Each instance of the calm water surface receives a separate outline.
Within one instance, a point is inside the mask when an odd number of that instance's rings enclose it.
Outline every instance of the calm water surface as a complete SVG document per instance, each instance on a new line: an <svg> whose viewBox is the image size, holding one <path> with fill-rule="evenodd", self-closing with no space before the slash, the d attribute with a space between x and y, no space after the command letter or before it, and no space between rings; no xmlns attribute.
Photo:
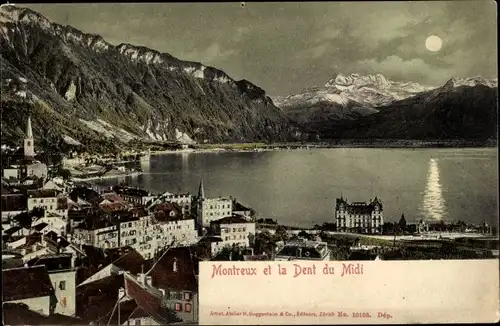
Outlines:
<svg viewBox="0 0 500 326"><path fill-rule="evenodd" d="M104 185L111 185L123 180L130 184L156 192L177 191L196 193L201 177L204 181L206 195L210 197L232 196L245 205L252 207L263 217L275 218L283 224L307 227L324 222L333 222L334 200L342 195L350 201L366 201L377 196L384 204L384 214L386 221L396 221L404 213L407 221L428 218L448 220L462 220L474 223L486 222L496 226L498 219L498 149L353 149L337 148L297 151L293 151L164 154L151 157L150 162L141 164L145 174L139 176L104 180L97 182Z"/></svg>

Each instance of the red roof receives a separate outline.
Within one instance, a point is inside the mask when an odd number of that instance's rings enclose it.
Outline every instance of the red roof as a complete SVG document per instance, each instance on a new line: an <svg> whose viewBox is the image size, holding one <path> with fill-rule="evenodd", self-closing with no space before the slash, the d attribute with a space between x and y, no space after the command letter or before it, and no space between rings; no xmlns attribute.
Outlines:
<svg viewBox="0 0 500 326"><path fill-rule="evenodd" d="M155 208L154 215L154 216L156 220L161 221L169 221L178 220L183 218L182 214L182 210L178 204L169 202L168 202L157 205ZM170 216L171 212L173 212L176 214L174 216Z"/></svg>
<svg viewBox="0 0 500 326"><path fill-rule="evenodd" d="M195 273L196 267L189 247L169 248L157 263L149 274L152 276L152 282L155 287L167 290L170 289L181 291L190 291L197 292L198 288L198 284ZM174 269L174 261L175 265L176 269Z"/></svg>
<svg viewBox="0 0 500 326"><path fill-rule="evenodd" d="M46 198L57 197L57 196L60 192L60 191L52 189L41 189L37 190L28 190L27 193L29 198Z"/></svg>
<svg viewBox="0 0 500 326"><path fill-rule="evenodd" d="M105 193L101 195L101 198L112 202L114 203L117 202L125 202L120 196L113 192L108 192L110 193Z"/></svg>
<svg viewBox="0 0 500 326"><path fill-rule="evenodd" d="M124 281L123 274L118 275L114 275L89 283L76 287L76 316L81 318L86 321L95 321L110 313L115 305L117 301L120 287L124 287Z"/></svg>
<svg viewBox="0 0 500 326"><path fill-rule="evenodd" d="M48 273L45 266L36 266L34 267L27 267L2 270L2 286L3 294L2 298L4 302L9 301L48 296L52 295L54 292Z"/></svg>
<svg viewBox="0 0 500 326"><path fill-rule="evenodd" d="M249 223L253 223L238 215L232 215L234 216L230 216L219 219L211 222L211 223L216 224L232 224Z"/></svg>
<svg viewBox="0 0 500 326"><path fill-rule="evenodd" d="M141 255L134 249L130 249L129 251L111 263L114 265L126 271L136 274L140 273L144 271L145 272L149 270L151 266L151 262L144 259L142 255Z"/></svg>
<svg viewBox="0 0 500 326"><path fill-rule="evenodd" d="M113 202L111 203L105 203L99 204L99 206L103 211L107 212L120 211L126 209L128 205L126 203L122 202Z"/></svg>
<svg viewBox="0 0 500 326"><path fill-rule="evenodd" d="M163 324L168 324L174 322L182 321L182 319L178 318L175 313L171 311L162 305L162 298L153 294L135 280L126 274L124 277L125 283L125 290L128 297L134 299L139 308L149 316L153 318L157 321Z"/></svg>

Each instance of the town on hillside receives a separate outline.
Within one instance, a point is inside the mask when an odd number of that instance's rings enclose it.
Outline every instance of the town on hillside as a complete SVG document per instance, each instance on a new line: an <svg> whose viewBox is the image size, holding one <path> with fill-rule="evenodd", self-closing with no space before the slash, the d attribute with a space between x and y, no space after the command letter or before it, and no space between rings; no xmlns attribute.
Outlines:
<svg viewBox="0 0 500 326"><path fill-rule="evenodd" d="M464 222L422 221L408 223L403 214L397 223L384 222L384 206L381 199L375 198L365 202L350 202L342 196L332 203L333 213L329 222L306 229L280 225L274 220L263 217L231 196L224 198L210 198L205 195L205 185L202 179L196 194L172 192L155 193L121 184L110 187L98 186L67 176L49 174L52 167L35 159L34 136L28 119L22 157L2 170L2 279L4 324L161 325L173 323L198 324L198 277L199 261L223 261L358 260L475 259L498 257L496 230L487 224L473 225Z"/></svg>

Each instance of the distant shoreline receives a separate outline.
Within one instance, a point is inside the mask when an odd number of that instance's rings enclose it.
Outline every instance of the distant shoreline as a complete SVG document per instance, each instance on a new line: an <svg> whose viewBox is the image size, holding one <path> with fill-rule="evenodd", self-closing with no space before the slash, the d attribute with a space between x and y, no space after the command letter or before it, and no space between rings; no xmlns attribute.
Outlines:
<svg viewBox="0 0 500 326"><path fill-rule="evenodd" d="M194 153L215 153L238 152L255 152L272 151L295 150L327 149L340 148L370 148L387 149L391 148L410 149L455 149L478 148L498 148L497 142L450 141L399 141L346 141L313 143L276 143L272 144L256 143L196 144L193 148L181 150L162 150L150 151L151 155Z"/></svg>
<svg viewBox="0 0 500 326"><path fill-rule="evenodd" d="M111 179L115 178L124 177L137 176L142 174L144 172L136 172L138 171L134 172L120 174L110 175L96 176L84 178L72 177L71 179L74 181L78 182L87 181L91 181L105 179Z"/></svg>

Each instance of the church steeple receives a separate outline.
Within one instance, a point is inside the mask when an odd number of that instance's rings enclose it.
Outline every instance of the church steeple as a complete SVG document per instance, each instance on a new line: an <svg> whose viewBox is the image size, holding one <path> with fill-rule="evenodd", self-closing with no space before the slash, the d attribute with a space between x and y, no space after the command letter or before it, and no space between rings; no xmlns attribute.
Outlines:
<svg viewBox="0 0 500 326"><path fill-rule="evenodd" d="M31 118L29 115L28 118L26 128L26 138L31 138L32 140L33 136L33 135L31 123Z"/></svg>
<svg viewBox="0 0 500 326"><path fill-rule="evenodd" d="M31 118L32 117L28 116L26 128L26 137L24 140L24 155L26 158L30 158L35 156L34 145L33 130L32 132Z"/></svg>
<svg viewBox="0 0 500 326"><path fill-rule="evenodd" d="M203 200L205 197L204 187L203 183L203 179L201 179L198 192L198 199L199 199Z"/></svg>

